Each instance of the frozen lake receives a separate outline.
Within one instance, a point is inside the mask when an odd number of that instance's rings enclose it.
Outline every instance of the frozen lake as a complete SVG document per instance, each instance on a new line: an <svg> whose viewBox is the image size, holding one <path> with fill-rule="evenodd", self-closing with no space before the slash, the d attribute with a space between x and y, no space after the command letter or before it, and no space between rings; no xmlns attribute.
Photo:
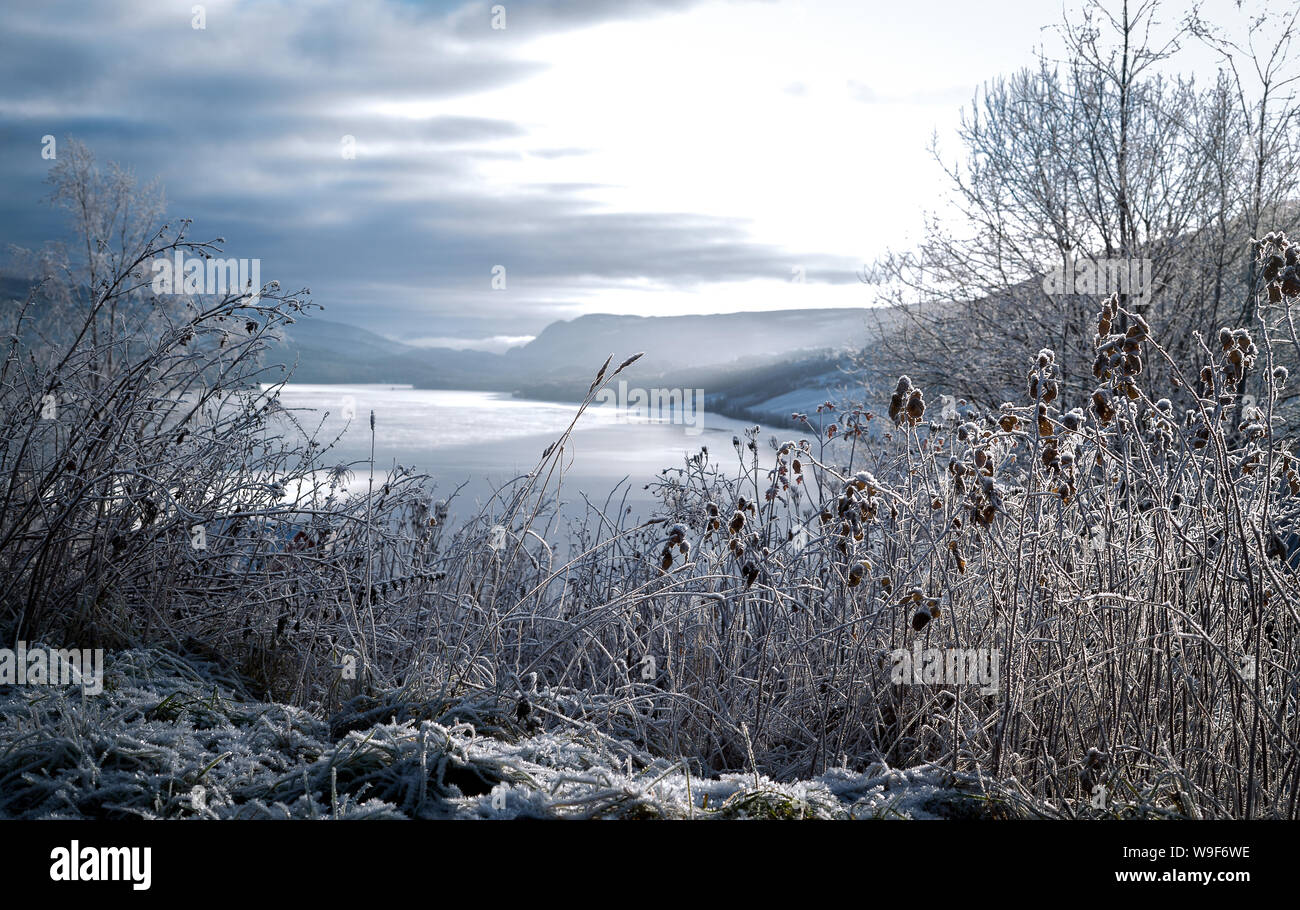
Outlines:
<svg viewBox="0 0 1300 910"><path fill-rule="evenodd" d="M433 475L440 496L447 496L461 483L466 483L450 512L465 518L490 496L493 488L534 469L548 446L558 438L573 419L578 405L513 398L506 393L419 389L388 385L324 385L288 384L281 391L280 402L308 432L320 427L316 435L323 443L343 434L324 463L366 462L370 456L369 412L375 412L375 470L386 471L396 463ZM708 447L711 463L734 475L740 464L731 439L753 425L704 412L692 427L662 419L629 418L613 405L590 407L579 420L567 449L561 500L570 504L565 513L579 514L583 495L600 504L626 478L627 504L645 518L654 499L643 487L665 468L681 467L686 457ZM793 432L764 427L759 441L766 456L768 437L790 438ZM366 471L356 464L356 483L365 481Z"/></svg>

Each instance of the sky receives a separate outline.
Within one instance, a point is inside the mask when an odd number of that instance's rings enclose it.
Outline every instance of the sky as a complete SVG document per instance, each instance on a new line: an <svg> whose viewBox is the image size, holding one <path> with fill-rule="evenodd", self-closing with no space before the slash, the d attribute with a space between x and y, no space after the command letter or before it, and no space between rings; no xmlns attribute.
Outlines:
<svg viewBox="0 0 1300 910"><path fill-rule="evenodd" d="M209 2L4 0L0 24L0 245L32 248L61 235L61 216L45 204L43 136L84 140L102 162L116 161L165 185L169 216L194 219L194 238L226 237L226 255L260 259L262 279L310 289L324 316L412 343L498 350L526 340L551 322L593 312L662 315L871 304L871 290L858 279L866 262L918 239L924 210L943 207L945 178L927 151L932 135L953 158L959 111L982 82L1032 63L1037 46L1050 47L1062 5L1052 0L929 0L792 0L785 2L658 0L507 0L498 3L402 0L213 0Z"/></svg>

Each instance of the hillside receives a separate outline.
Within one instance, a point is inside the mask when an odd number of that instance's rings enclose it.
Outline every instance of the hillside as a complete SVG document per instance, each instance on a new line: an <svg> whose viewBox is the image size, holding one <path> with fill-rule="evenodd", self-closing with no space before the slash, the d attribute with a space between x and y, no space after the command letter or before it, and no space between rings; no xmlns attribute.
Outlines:
<svg viewBox="0 0 1300 910"><path fill-rule="evenodd" d="M295 378L302 382L385 382L411 384L417 387L507 391L525 397L575 401L586 392L593 369L612 353L618 358L640 350L646 355L625 374L631 386L705 389L706 407L715 412L769 422L785 422L792 410L809 410L848 380L848 353L864 348L877 329L874 314L865 309L822 309L657 317L593 314L551 324L531 342L502 353L409 346L354 326L316 318L299 320L269 358L297 364Z"/></svg>
<svg viewBox="0 0 1300 910"><path fill-rule="evenodd" d="M292 366L296 383L405 383L420 388L511 392L520 397L567 401L580 399L587 389L593 369L612 353L617 359L640 350L645 356L625 374L630 385L648 388L703 388L708 409L717 413L771 423L788 423L792 411L808 411L850 382L850 353L862 350L895 317L892 312L857 308L793 310L657 317L592 314L550 324L533 341L502 353L410 345L354 325L309 315L299 317L267 351L265 362ZM26 296L30 281L0 275L0 301L17 301Z"/></svg>

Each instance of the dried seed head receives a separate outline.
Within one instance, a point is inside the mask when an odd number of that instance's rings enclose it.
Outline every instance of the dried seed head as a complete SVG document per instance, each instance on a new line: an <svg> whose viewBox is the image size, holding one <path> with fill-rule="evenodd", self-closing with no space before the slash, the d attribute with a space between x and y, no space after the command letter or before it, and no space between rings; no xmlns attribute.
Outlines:
<svg viewBox="0 0 1300 910"><path fill-rule="evenodd" d="M1294 297L1300 294L1300 273L1295 265L1291 265L1283 272L1280 290L1283 295L1289 297Z"/></svg>
<svg viewBox="0 0 1300 910"><path fill-rule="evenodd" d="M1054 431L1053 426L1048 416L1046 404L1040 403L1037 410L1037 420L1038 430L1040 437L1048 437L1052 436Z"/></svg>
<svg viewBox="0 0 1300 910"><path fill-rule="evenodd" d="M1108 424L1116 417L1116 412L1110 401L1110 397L1108 391L1099 389L1093 392L1092 401L1093 410L1102 425Z"/></svg>
<svg viewBox="0 0 1300 910"><path fill-rule="evenodd" d="M904 399L902 393L896 392L892 395L888 411L889 418L897 424L900 420L904 404Z"/></svg>
<svg viewBox="0 0 1300 910"><path fill-rule="evenodd" d="M848 581L849 586L854 587L858 586L861 582L870 568L869 564L864 561L860 561L855 563L849 568Z"/></svg>
<svg viewBox="0 0 1300 910"><path fill-rule="evenodd" d="M920 421L925 411L925 405L922 392L918 389L912 391L909 397L907 405L907 413L913 424Z"/></svg>

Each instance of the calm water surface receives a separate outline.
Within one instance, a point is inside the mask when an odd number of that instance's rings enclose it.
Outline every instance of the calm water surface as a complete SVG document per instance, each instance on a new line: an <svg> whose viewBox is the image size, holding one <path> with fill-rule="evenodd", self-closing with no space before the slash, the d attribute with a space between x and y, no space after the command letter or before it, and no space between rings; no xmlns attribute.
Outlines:
<svg viewBox="0 0 1300 910"><path fill-rule="evenodd" d="M374 445L376 470L388 470L396 463L433 475L440 495L448 495L462 483L466 484L451 508L453 515L467 516L489 497L494 488L535 468L545 449L561 435L576 414L577 405L513 398L504 393L413 389L405 386L287 384L280 394L280 404L323 443L342 434L325 463L369 461L370 452L369 412L375 415ZM640 517L648 516L654 495L642 488L665 468L680 467L686 458L707 445L712 463L732 474L740 465L731 439L751 425L705 412L693 428L663 420L627 419L612 406L593 406L580 418L569 445L561 494L567 515L582 512L583 495L600 504L626 478L627 502ZM768 437L789 438L792 431L764 428L759 440L766 454ZM354 483L364 483L369 470L356 465ZM349 422L343 415L349 411L356 416Z"/></svg>

